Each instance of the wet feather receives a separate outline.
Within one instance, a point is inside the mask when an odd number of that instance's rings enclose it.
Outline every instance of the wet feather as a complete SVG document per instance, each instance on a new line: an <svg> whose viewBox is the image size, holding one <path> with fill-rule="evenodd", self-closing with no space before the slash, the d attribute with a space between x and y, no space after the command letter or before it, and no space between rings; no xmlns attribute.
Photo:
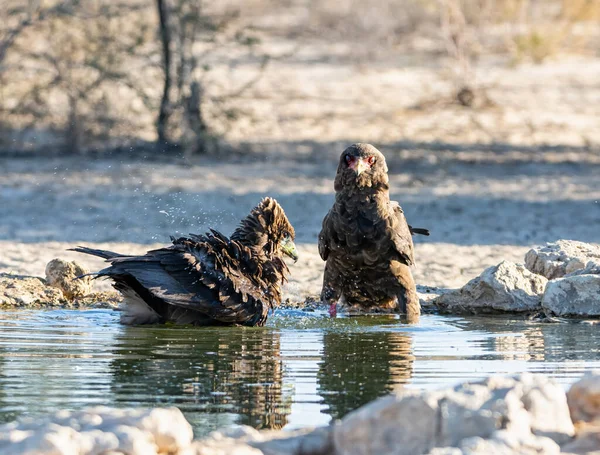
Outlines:
<svg viewBox="0 0 600 455"><path fill-rule="evenodd" d="M144 256L127 256L112 252L82 247L75 248L76 251L105 258L111 265L97 273L97 277L106 277L113 280L115 288L128 297L135 296L136 312L145 303L150 314L157 315L158 319L150 317L122 318L125 322L137 323L169 321L199 325L224 324L265 325L269 311L279 306L282 297L281 286L287 279L289 269L281 257L283 253L280 244L284 235L294 239L294 231L282 208L274 199L265 198L240 224L230 238L213 229L204 235L193 234L178 238L170 237L173 245L149 251ZM126 298L124 310L128 311Z"/></svg>

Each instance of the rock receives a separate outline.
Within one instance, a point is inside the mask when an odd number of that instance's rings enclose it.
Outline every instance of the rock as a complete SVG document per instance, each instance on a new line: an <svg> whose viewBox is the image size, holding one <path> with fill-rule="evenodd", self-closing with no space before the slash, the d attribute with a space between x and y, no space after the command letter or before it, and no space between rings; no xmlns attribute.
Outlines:
<svg viewBox="0 0 600 455"><path fill-rule="evenodd" d="M331 427L290 431L258 431L248 426L236 426L230 429L213 432L207 438L195 442L193 446L196 455L227 455L231 454L244 455L329 455L333 454L333 445Z"/></svg>
<svg viewBox="0 0 600 455"><path fill-rule="evenodd" d="M558 279L549 281L546 288L542 301L542 307L547 314L562 317L596 317L600 316L600 275L573 275Z"/></svg>
<svg viewBox="0 0 600 455"><path fill-rule="evenodd" d="M66 299L62 291L54 287L47 286L43 279L37 277L16 275L0 273L0 308L20 308L24 307L31 308L39 307L46 308L58 307L81 308L116 308L122 300L122 296L116 292L92 292L83 297L70 301Z"/></svg>
<svg viewBox="0 0 600 455"><path fill-rule="evenodd" d="M514 436L507 432L500 431L497 436L490 439L485 439L478 437L469 438L462 441L459 448L447 447L434 449L427 455L537 455L541 454L548 455L560 454L560 446L548 438L530 435L520 438Z"/></svg>
<svg viewBox="0 0 600 455"><path fill-rule="evenodd" d="M583 378L573 384L567 393L567 399L570 412L571 418L574 423L600 421L600 372L591 372L586 374Z"/></svg>
<svg viewBox="0 0 600 455"><path fill-rule="evenodd" d="M532 272L543 276L549 279L556 279L584 268L589 261L600 262L600 246L590 244L582 242L569 240L560 240L554 243L549 243L545 246L535 248L526 253L525 262L526 267Z"/></svg>
<svg viewBox="0 0 600 455"><path fill-rule="evenodd" d="M77 298L83 297L91 292L91 277L87 276L82 278L77 278L89 272L75 261L69 262L58 258L50 261L46 266L45 272L47 284L54 287L61 289L65 297L70 300Z"/></svg>
<svg viewBox="0 0 600 455"><path fill-rule="evenodd" d="M372 454L378 453L395 454L424 454L436 446L436 436L437 420L440 414L437 396L428 397L426 393L414 394L406 393L402 395L392 395L381 398L349 414L342 420L342 424L334 428L334 444L336 451L345 455Z"/></svg>
<svg viewBox="0 0 600 455"><path fill-rule="evenodd" d="M562 453L575 454L600 455L600 426L596 425L597 426L587 426L582 431L578 431L577 437L572 441L566 444L562 448Z"/></svg>
<svg viewBox="0 0 600 455"><path fill-rule="evenodd" d="M69 306L73 308L106 308L113 309L118 308L123 299L122 295L115 291L110 291L106 292L92 292L83 297L70 302Z"/></svg>
<svg viewBox="0 0 600 455"><path fill-rule="evenodd" d="M40 305L45 306L55 306L64 305L66 301L61 291L55 288L48 287L41 278L34 277L8 274L4 273L0 273L0 307L19 307Z"/></svg>
<svg viewBox="0 0 600 455"><path fill-rule="evenodd" d="M160 453L179 453L191 447L193 437L192 428L180 411L176 408L146 410L142 409L115 409L100 407L73 412L69 411L60 411L41 419L26 418L0 427L0 453L9 453L14 455L27 454L78 454L125 453L132 455L152 455Z"/></svg>
<svg viewBox="0 0 600 455"><path fill-rule="evenodd" d="M569 440L575 432L570 418L565 394L561 387L545 377L525 374L512 378L493 377L483 381L463 384L451 389L433 392L419 392L409 391L381 398L347 415L334 430L334 444L337 452L349 455L384 453L393 455L430 453L434 448L454 447L459 448L465 446L466 453L537 453L533 447L546 447L549 453L558 453L558 444ZM482 443L486 448L476 452L466 448L475 440L471 438L495 441ZM508 447L515 452L487 452L489 444ZM514 445L524 445L526 440L529 449L519 452Z"/></svg>
<svg viewBox="0 0 600 455"><path fill-rule="evenodd" d="M524 266L507 261L503 261L500 265L489 267L480 276L471 280L460 290L448 292L436 298L433 302L440 310L453 313L481 313L504 312L533 312L541 309L541 300L547 281L544 277L529 272Z"/></svg>
<svg viewBox="0 0 600 455"><path fill-rule="evenodd" d="M600 262L590 261L585 265L585 267L581 269L579 269L564 276L568 277L570 276L587 275L600 275Z"/></svg>

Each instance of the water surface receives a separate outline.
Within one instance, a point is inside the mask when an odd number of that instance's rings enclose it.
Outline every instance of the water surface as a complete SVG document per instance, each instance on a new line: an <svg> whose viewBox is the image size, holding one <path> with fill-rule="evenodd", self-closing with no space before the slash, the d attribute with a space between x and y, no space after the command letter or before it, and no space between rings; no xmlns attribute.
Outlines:
<svg viewBox="0 0 600 455"><path fill-rule="evenodd" d="M324 424L397 387L435 388L484 377L490 374L513 374L527 371L544 373L567 385L587 370L600 368L600 327L588 324L547 324L501 318L465 318L425 315L418 326L405 326L392 316L329 319L323 314L279 310L265 328L124 327L118 323L118 313L109 310L57 311L21 311L0 313L0 422L10 421L19 416L97 405L119 406L178 406L193 424L197 437L232 423L251 425L256 428L293 428Z"/></svg>

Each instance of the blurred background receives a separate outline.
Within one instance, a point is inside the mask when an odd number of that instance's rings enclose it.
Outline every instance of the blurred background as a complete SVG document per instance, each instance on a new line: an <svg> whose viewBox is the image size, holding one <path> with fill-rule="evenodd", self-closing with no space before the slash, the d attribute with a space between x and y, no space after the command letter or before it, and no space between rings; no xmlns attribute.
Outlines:
<svg viewBox="0 0 600 455"><path fill-rule="evenodd" d="M169 152L186 155L262 152L280 141L278 152L284 151L283 143L347 141L430 143L595 146L600 142L600 0L350 0L328 1L306 0L90 0L1 0L0 11L0 152L15 154Z"/></svg>

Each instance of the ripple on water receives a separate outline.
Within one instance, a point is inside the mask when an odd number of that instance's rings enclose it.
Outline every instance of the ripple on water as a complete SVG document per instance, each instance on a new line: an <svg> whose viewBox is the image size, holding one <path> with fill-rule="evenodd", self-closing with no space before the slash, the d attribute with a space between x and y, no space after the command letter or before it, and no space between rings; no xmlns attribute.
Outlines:
<svg viewBox="0 0 600 455"><path fill-rule="evenodd" d="M322 312L279 311L265 328L124 327L118 323L118 313L108 310L80 311L57 310L4 312L0 321L0 422L9 421L20 415L33 415L65 408L73 409L93 405L126 406L179 406L192 423L198 436L220 427L234 423L248 424L258 428L289 428L326 424L332 418L339 418L361 405L398 387L436 388L493 374L513 374L527 371L544 373L567 385L587 370L600 368L598 348L600 336L597 326L585 324L542 324L503 318L462 318L427 315L415 326L402 325L394 316L329 318Z"/></svg>

